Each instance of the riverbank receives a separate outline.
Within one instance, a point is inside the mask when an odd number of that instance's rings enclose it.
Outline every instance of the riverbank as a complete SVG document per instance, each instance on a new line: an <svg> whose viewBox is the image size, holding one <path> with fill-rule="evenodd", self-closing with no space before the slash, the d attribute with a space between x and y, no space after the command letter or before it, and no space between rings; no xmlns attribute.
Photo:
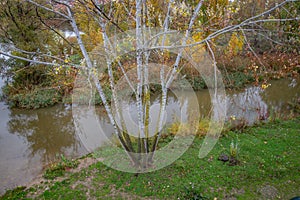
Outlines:
<svg viewBox="0 0 300 200"><path fill-rule="evenodd" d="M300 150L299 146L300 136L300 117L286 121L278 120L248 128L241 131L229 131L221 137L212 152L205 159L198 159L198 154L203 138L197 137L193 144L185 154L170 166L154 172L136 175L117 171L109 168L92 157L80 159L79 168L74 170L68 169L63 177L52 180L41 179L26 188L18 188L12 191L8 191L1 199L75 199L179 199L187 199L200 198L215 199L289 199L295 196L299 196L300 187L299 158ZM220 160L220 155L230 155L231 142L238 143L237 160L237 165L231 165Z"/></svg>
<svg viewBox="0 0 300 200"><path fill-rule="evenodd" d="M78 72L75 68L60 69L56 71L51 68L38 67L36 68L29 68L32 70L17 72L21 74L15 75L8 84L3 87L3 97L11 108L35 109L52 106L59 103L72 104L72 94L74 90L78 89L75 83ZM300 69L300 55L293 53L268 53L260 54L255 56L248 52L231 57L223 54L217 56L217 66L222 75L224 85L227 90L236 90L252 86L267 86L270 81L275 80L291 78L299 79ZM197 70L188 64L180 73L189 83L195 91L200 90L207 89L206 83ZM112 92L110 87L108 74L99 73L99 78L108 102L111 101ZM102 101L98 93L96 92L94 102L97 105L102 105ZM150 85L150 88L153 93L158 92L159 88L157 85ZM123 74L117 70L114 72L116 82ZM174 61L167 59L165 66L172 66ZM83 91L81 98L83 102L89 102ZM131 65L127 63L123 65L126 70L130 70ZM34 77L39 77L39 81L35 80ZM180 85L181 89L185 89L183 85Z"/></svg>

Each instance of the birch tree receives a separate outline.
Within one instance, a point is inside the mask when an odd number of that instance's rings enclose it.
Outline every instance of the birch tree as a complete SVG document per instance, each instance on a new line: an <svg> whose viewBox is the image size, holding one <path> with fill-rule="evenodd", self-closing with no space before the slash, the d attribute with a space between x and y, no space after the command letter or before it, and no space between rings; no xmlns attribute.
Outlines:
<svg viewBox="0 0 300 200"><path fill-rule="evenodd" d="M299 21L299 12L289 10L290 6L298 5L300 1L292 0L281 1L245 19L230 21L234 12L232 8L236 2L221 1L213 4L203 0L188 3L171 0L164 2L162 6L155 1L138 0L134 1L75 0L71 1L57 0L48 1L26 0L26 2L67 21L75 34L78 47L83 59L81 65L74 65L85 74L88 83L100 96L116 137L119 141L130 163L125 170L132 172L145 172L154 170L174 161L171 155L181 155L194 137L181 138L181 144L174 142L173 148L182 145L183 149L175 150L169 154L165 154L171 158L156 156L160 152L159 141L163 131L169 92L172 84L182 78L180 72L188 65L197 69L201 74L209 89L213 106L210 127L200 151L199 157L205 157L213 147L219 137L226 115L226 98L221 75L217 67L214 49L216 39L232 32L242 32L247 43L247 30L253 30L253 25L260 27L261 23ZM84 41L79 22L79 11L84 12L101 33L97 46L90 52L87 47L91 45ZM134 123L138 127L134 133L130 133L130 126L124 118L124 106L121 101L123 92L128 92L134 97L136 108L137 119ZM156 120L155 133L151 135L150 131L151 84L153 80L157 80L161 94L159 113ZM11 48L17 49L12 43L5 52L2 48L0 54L16 59L23 60L36 64L40 64L52 66L57 66L61 59L57 57L53 58L56 62L40 57L27 57L11 54ZM112 103L108 103L103 86L99 78L100 73L107 73L110 88L112 96ZM189 128L189 135L198 130L195 122L199 119L196 111ZM159 60L169 59L172 63L165 64L152 63L155 58ZM279 11L285 13L285 18L274 18L272 14ZM219 19L223 18L223 23L218 26L213 26L215 15ZM185 22L181 27L176 22L181 20ZM128 88L122 89L122 84L127 84ZM208 16L212 19L202 20ZM117 71L122 78L115 75ZM164 164L158 163L165 159ZM212 26L206 26L209 22ZM208 9L209 5L213 9ZM156 73L156 77L151 76Z"/></svg>

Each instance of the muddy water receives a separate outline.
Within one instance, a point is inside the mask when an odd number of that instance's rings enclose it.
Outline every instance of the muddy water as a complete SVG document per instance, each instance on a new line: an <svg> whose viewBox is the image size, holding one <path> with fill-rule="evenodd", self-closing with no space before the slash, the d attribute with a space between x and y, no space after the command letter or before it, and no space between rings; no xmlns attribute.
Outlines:
<svg viewBox="0 0 300 200"><path fill-rule="evenodd" d="M61 106L57 106L45 109L35 110L28 110L10 109L2 102L0 102L0 185L0 193L7 189L24 184L40 173L46 164L57 159L57 155L62 154L74 157L79 156L84 154L84 150L76 137L75 130L73 125L71 111L70 107Z"/></svg>
<svg viewBox="0 0 300 200"><path fill-rule="evenodd" d="M41 173L44 167L57 159L57 155L63 154L69 157L77 157L86 154L87 152L80 140L82 133L75 128L72 107L67 105L59 105L49 108L34 110L28 110L10 109L2 102L0 102L0 195L6 190L16 186L25 184ZM228 110L227 113L227 120L234 116L236 121L245 120L250 124L260 119L265 119L275 113L290 113L287 102L300 97L300 80L286 80L272 81L270 86L264 90L259 87L250 87L244 90L236 92L232 92L228 91L226 102ZM167 110L168 115L165 120L168 124L179 118L187 118L189 110L189 105L196 102L189 102L194 91L179 91L180 98L173 95L169 95ZM201 117L205 117L209 115L211 108L210 97L207 90L195 92L198 99ZM102 110L97 107L99 116L98 121L103 129L108 135L112 134L113 130ZM154 107L151 114L156 115L159 106ZM92 128L90 122L87 120L82 122L86 126ZM153 102L159 103L159 97L154 97ZM132 118L136 118L134 111L131 111ZM0 79L0 87L4 81Z"/></svg>

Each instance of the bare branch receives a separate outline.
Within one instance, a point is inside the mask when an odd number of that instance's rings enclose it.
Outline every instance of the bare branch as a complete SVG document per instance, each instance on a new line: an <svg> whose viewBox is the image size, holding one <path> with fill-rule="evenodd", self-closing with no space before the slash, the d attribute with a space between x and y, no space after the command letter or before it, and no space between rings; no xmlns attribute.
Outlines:
<svg viewBox="0 0 300 200"><path fill-rule="evenodd" d="M215 38L221 35L229 32L234 31L238 29L244 27L242 26L246 26L250 24L256 23L258 21L250 21L252 22L243 23L236 25L226 27L209 35L209 36L202 40L201 41L186 45L181 45L173 46L175 45L169 46L155 46L148 49L146 50L164 49L179 49L189 47L198 46L198 45L206 43L208 41L210 41ZM258 20L261 22L262 22L262 20ZM298 17L297 20L299 20ZM280 20L279 18L278 21ZM252 28L251 30L253 30Z"/></svg>
<svg viewBox="0 0 300 200"><path fill-rule="evenodd" d="M281 22L292 21L296 21L300 20L300 17L297 17L295 18L279 19L264 19L253 21L248 22L247 25L253 24L254 22L255 24L258 23L264 22L262 23L269 22Z"/></svg>
<svg viewBox="0 0 300 200"><path fill-rule="evenodd" d="M57 31L52 27L50 26L46 23L44 21L41 16L40 17L37 7L36 9L36 13L38 17L42 23L43 24L48 28L55 33L61 38L68 44L72 47L75 48L77 48L72 44L63 36Z"/></svg>
<svg viewBox="0 0 300 200"><path fill-rule="evenodd" d="M264 64L262 63L260 59L252 48L250 44L247 39L247 37L243 29L240 28L240 30L242 33L244 37L244 41L245 41L248 47L253 54L258 60L260 63L264 68L265 69L266 69Z"/></svg>
<svg viewBox="0 0 300 200"><path fill-rule="evenodd" d="M195 20L199 13L200 8L201 8L204 1L205 0L201 0L197 5L193 14L191 18L189 23L188 30L186 30L186 33L184 38L183 39L182 46L184 46L186 45L186 41L190 34ZM182 56L183 50L182 48L181 50L177 56L176 61L175 61L173 69L167 82L166 85L167 89L170 86L174 78L174 76L176 72L180 61Z"/></svg>
<svg viewBox="0 0 300 200"><path fill-rule="evenodd" d="M54 66L59 66L59 64L57 63L43 62L45 61L34 60L18 56L13 55L8 53L6 53L1 50L0 49L0 54L1 54L8 57L16 59L25 61L37 64L45 65Z"/></svg>
<svg viewBox="0 0 300 200"><path fill-rule="evenodd" d="M115 22L108 16L107 16L105 12L102 11L96 3L92 0L91 1L93 4L96 10L96 12L100 14L101 15L111 23L115 26L122 32L124 32L124 30Z"/></svg>
<svg viewBox="0 0 300 200"><path fill-rule="evenodd" d="M53 10L55 9L48 8L48 7L38 3L32 0L25 0L28 1L30 3L31 3L37 6L38 7L42 8L48 11L52 12L61 16L67 19L68 19L70 18L66 15L60 12Z"/></svg>

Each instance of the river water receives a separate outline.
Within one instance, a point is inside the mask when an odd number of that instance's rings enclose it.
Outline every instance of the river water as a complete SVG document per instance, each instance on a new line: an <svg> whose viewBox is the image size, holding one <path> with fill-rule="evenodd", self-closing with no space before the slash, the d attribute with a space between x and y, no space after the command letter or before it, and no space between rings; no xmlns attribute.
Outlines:
<svg viewBox="0 0 300 200"><path fill-rule="evenodd" d="M20 185L24 185L40 174L45 167L50 163L58 159L58 155L62 154L70 158L82 156L88 152L81 140L82 136L76 128L74 121L74 114L70 105L57 105L52 107L35 110L31 110L9 109L5 102L0 102L0 194L3 194L5 190L13 188ZM271 86L264 90L259 87L249 87L242 91L228 92L227 99L227 119L234 117L236 121L245 120L250 124L254 123L257 119L266 119L273 113L290 113L288 102L294 99L300 99L300 81L295 79L271 81ZM176 118L181 117L186 118L189 111L189 106L185 107L186 112L182 113L182 106L192 104L190 97L196 93L202 118L209 115L211 107L210 97L207 90L197 91L180 91L177 93L186 98L185 104L172 94L168 99L168 105L167 107L168 115L164 121L171 123ZM101 108L97 108L99 122L101 126L108 135L112 134L113 130ZM93 129L91 122L87 120L83 122L85 126ZM151 112L155 116L159 108L154 106ZM0 86L4 86L4 82L0 78ZM158 102L159 97L155 97L153 103ZM134 115L134 112L128 112Z"/></svg>

